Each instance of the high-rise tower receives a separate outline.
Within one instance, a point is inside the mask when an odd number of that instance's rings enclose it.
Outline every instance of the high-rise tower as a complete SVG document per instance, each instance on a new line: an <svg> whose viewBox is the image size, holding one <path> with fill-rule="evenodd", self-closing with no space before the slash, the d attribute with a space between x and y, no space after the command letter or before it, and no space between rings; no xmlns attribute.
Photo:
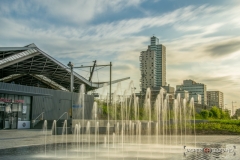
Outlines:
<svg viewBox="0 0 240 160"><path fill-rule="evenodd" d="M166 48L164 45L160 44L159 43L159 39L154 36L150 38L150 43L151 43L148 47L147 51L142 51L140 55L140 62L141 78L140 83L141 81L140 87L141 85L141 89L143 92L149 87L156 87L165 86L166 84Z"/></svg>

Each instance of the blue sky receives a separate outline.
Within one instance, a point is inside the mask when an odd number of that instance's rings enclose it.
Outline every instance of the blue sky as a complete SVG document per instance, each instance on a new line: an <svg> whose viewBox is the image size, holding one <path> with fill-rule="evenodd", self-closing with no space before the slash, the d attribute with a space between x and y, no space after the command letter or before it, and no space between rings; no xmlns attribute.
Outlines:
<svg viewBox="0 0 240 160"><path fill-rule="evenodd" d="M176 87L177 84L181 84L184 79L192 79L198 82L206 84L208 90L219 90L225 93L225 103L230 109L231 105L231 101L237 101L237 107L240 103L239 98L239 84L240 75L239 71L240 65L240 18L239 16L240 4L239 0L214 0L210 1L206 0L199 1L195 0L116 0L112 1L102 0L83 0L79 1L67 0L51 1L43 0L39 1L23 0L10 1L6 0L0 0L0 46L24 46L31 43L35 43L40 48L66 65L70 61L77 65L91 65L93 60L97 60L98 64L113 63L113 79L121 78L130 76L139 91L139 84L140 75L139 66L139 56L140 52L146 50L151 36L154 35L160 39L160 43L164 44L167 49L167 82L172 86ZM108 80L108 69L98 71L93 78L94 81L104 81ZM88 77L88 72L78 71L81 75ZM122 82L122 87L125 88L130 81Z"/></svg>

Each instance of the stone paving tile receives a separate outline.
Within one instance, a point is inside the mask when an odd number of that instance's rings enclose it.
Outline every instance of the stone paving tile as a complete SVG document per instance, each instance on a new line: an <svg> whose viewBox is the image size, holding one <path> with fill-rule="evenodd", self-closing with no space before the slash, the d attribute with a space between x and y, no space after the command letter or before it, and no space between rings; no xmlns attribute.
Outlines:
<svg viewBox="0 0 240 160"><path fill-rule="evenodd" d="M25 146L40 145L44 145L45 141L50 144L55 142L59 143L66 142L66 138L68 143L74 142L75 135L67 135L61 136L63 135L52 136L50 129L46 134L41 130L36 130L30 129L28 130L0 130L0 150L3 149L19 147ZM227 148L231 148L235 145L237 148L236 152L236 156L233 156L232 153L226 153L222 154L216 153L207 154L203 153L198 154L192 153L186 153L186 157L183 159L194 159L192 160L199 159L204 159L202 160L209 159L214 160L218 157L221 157L217 159L223 159L240 160L240 136L232 135L196 135L196 141L198 145L197 148L214 147L218 146L222 146ZM154 150L151 154L157 154L158 159L159 157L159 145L153 145L158 141L160 145L162 142L167 143L171 142L171 145L164 146L164 148L167 147L174 148L169 150L172 152L176 148L176 153L180 152L184 153L184 150L180 143L181 142L181 138L179 135L176 140L176 136L172 135L173 136L164 136L164 138L161 136L157 137L152 135L150 139L148 136L141 136L141 142L143 147L150 147ZM195 136L187 136L186 139L186 145L189 149L189 147L194 147ZM130 151L134 153L136 152L136 148L131 148L131 144L136 146L136 144L127 143L125 146L126 152L123 153L128 154ZM80 135L80 139L87 143L87 139L89 139L89 134ZM136 136L125 136L125 142L129 141L133 142ZM103 143L105 139L109 136L104 135L99 135L99 143ZM95 143L95 135L90 135L90 143ZM121 147L121 136L116 136L115 142L120 142ZM11 155L8 155L3 158L15 159L15 157ZM110 135L109 137L109 139L111 144L114 136ZM147 149L143 148L141 151L142 154L148 154L144 152ZM182 142L184 140L185 136L182 136ZM25 160L25 156L21 158ZM176 142L179 142L177 147ZM34 148L33 146L29 148ZM100 148L103 150L105 148ZM155 150L158 151L155 153Z"/></svg>
<svg viewBox="0 0 240 160"><path fill-rule="evenodd" d="M46 137L42 130L38 130L31 129L27 130L0 130L0 149L18 147L27 145L40 145L45 144L45 140L46 138L46 143L52 143L56 140L57 143L61 143L64 138L64 143L65 141L66 136L62 137L62 135L52 136L50 131L47 132ZM200 135L196 137L196 142L199 143L219 143L236 144L240 144L240 136L232 135ZM195 141L195 137L193 136L187 136L187 142L185 143L194 143ZM149 140L147 136L142 136L141 141L143 143L149 143ZM67 135L67 141L69 142L73 142L74 140L74 135ZM99 138L99 142L102 143L104 142L104 137L106 137L106 135L100 135ZM169 143L170 142L170 138L169 136L165 136L164 141ZM95 135L90 135L91 142L92 144L95 140ZM125 139L126 141L134 139L135 137L126 136ZM150 138L151 143L155 144L156 137L152 136L151 140ZM175 139L173 135L171 138L171 142L173 145L176 141L176 137ZM84 134L83 138L84 140L88 138L89 135ZM158 139L160 144L164 138L160 137ZM178 137L178 143L180 143L180 137ZM112 141L112 136L109 137L110 141ZM184 136L183 135L182 140L184 140Z"/></svg>

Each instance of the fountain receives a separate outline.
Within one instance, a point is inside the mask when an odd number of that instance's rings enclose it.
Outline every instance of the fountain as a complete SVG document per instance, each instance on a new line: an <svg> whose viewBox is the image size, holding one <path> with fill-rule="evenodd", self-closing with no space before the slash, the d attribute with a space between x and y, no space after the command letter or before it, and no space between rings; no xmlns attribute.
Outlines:
<svg viewBox="0 0 240 160"><path fill-rule="evenodd" d="M81 85L79 101L82 106L82 111L74 114L81 116L81 119L74 119L72 127L73 134L68 136L68 126L67 121L68 117L68 113L64 112L59 119L53 121L51 136L52 140L50 144L47 128L47 121L45 120L43 125L44 145L44 153L40 155L37 153L32 156L31 159L36 159L40 158L47 159L53 158L58 159L93 159L97 160L106 159L122 159L126 160L135 159L139 160L146 159L179 159L183 158L184 148L182 146L197 147L195 127L195 116L194 102L193 98L181 100L179 94L176 99L170 99L170 95L166 94L161 88L155 102L153 104L150 87L147 90L143 107L140 107L139 102L139 97L135 96L133 82L130 82L128 89L124 91L122 96L120 92L121 88L121 84L119 83L116 90L113 95L113 99L112 104L109 104L109 99L103 95L99 101L94 102L91 115L92 119L88 120L84 119L84 97L85 87ZM66 118L62 127L62 135L57 135L57 121L66 114ZM99 110L104 111L107 115L105 119L101 119L101 114Z"/></svg>
<svg viewBox="0 0 240 160"><path fill-rule="evenodd" d="M93 157L95 159L132 159L134 156L137 159L158 159L177 156L182 153L182 147L183 143L182 138L184 132L184 145L186 145L188 136L187 132L187 125L189 130L194 128L191 120L194 119L194 105L191 100L188 105L185 99L181 102L179 96L175 99L172 108L169 104L169 95L165 94L163 89L160 90L153 107L150 87L147 90L143 108L144 112L140 112L139 103L139 99L132 90L133 86L133 82L130 82L128 89L124 91L124 94L119 96L121 84L119 83L116 90L113 95L113 99L112 104L109 104L108 96L102 96L100 103L94 102L92 113L92 120L85 121L83 113L82 118L74 127L74 136L73 143L76 143L76 152L78 157L80 151L82 154L82 159ZM106 120L98 120L98 108L104 105L106 105L106 111L107 113ZM82 86L80 90L81 91L80 96L84 96L84 86ZM80 128L80 124L82 124L82 131ZM94 127L94 132L90 129ZM80 144L83 146L80 148ZM159 156L158 153L162 153Z"/></svg>
<svg viewBox="0 0 240 160"><path fill-rule="evenodd" d="M46 148L47 142L46 144L47 138L47 121L45 119L43 126L44 142L45 142L45 156L46 154Z"/></svg>

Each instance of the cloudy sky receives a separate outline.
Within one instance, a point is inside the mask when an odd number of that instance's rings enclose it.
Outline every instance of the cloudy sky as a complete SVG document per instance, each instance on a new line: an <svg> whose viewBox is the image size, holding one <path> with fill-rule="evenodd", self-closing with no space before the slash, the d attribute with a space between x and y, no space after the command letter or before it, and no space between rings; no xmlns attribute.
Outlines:
<svg viewBox="0 0 240 160"><path fill-rule="evenodd" d="M25 0L18 0L14 1L4 0L0 0L0 47L23 46L34 42L38 47L64 64L66 64L71 60L76 66L85 65L91 65L93 60L97 60L98 65L113 62L113 79L131 77L138 92L140 75L139 66L139 56L140 52L146 50L150 42L150 37L154 35L159 38L160 42L166 46L167 50L167 83L175 87L185 79L192 79L198 82L206 84L208 90L219 90L225 93L225 103L230 109L231 105L231 101L238 101L235 105L240 106L239 94L240 82L239 62L240 58L240 2L237 0L200 0L132 0L77 0L79 1L67 0L52 1L44 0L37 1ZM97 81L104 81L108 80L108 68L96 72L92 80ZM76 70L83 76L88 77L89 73L85 71ZM125 88L130 81L126 81L122 83L122 87Z"/></svg>

